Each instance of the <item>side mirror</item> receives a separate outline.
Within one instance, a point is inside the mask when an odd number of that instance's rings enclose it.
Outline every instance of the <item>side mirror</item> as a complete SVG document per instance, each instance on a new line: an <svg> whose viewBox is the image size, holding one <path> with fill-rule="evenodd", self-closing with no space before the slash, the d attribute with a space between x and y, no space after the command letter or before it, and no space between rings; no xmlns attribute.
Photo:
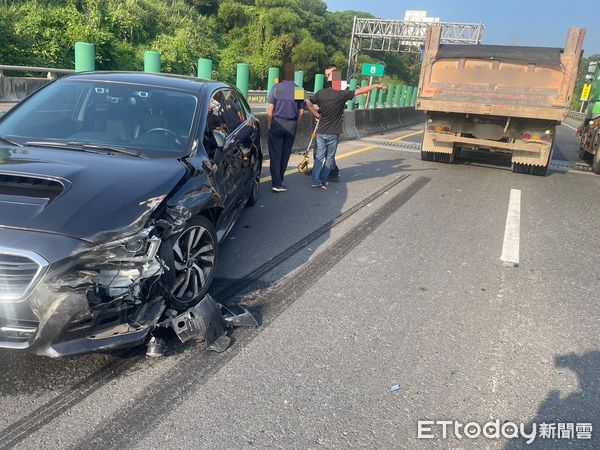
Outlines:
<svg viewBox="0 0 600 450"><path fill-rule="evenodd" d="M226 139L226 134L223 132L219 130L216 129L212 131L216 144L219 149L223 149L225 145Z"/></svg>

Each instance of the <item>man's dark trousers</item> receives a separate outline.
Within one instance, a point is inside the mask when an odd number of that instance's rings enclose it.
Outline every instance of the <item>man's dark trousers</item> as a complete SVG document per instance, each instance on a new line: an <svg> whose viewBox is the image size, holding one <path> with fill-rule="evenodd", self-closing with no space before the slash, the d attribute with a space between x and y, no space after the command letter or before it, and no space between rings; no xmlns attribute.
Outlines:
<svg viewBox="0 0 600 450"><path fill-rule="evenodd" d="M295 139L297 124L295 120L290 121L286 120L279 120L274 117L269 132L268 141L270 160L270 170L273 187L279 187L283 185L283 179L290 157Z"/></svg>

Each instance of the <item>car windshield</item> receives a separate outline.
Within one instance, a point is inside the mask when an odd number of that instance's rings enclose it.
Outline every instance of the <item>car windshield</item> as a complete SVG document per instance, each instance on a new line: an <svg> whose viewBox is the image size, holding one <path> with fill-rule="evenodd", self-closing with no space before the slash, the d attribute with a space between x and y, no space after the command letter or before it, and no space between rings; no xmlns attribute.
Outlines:
<svg viewBox="0 0 600 450"><path fill-rule="evenodd" d="M0 135L22 144L26 143L55 146L63 148L88 148L89 143L101 148L127 149L145 156L154 157L180 156L186 153L189 144L198 102L194 95L170 89L111 82L83 81L59 81L48 86L24 102L0 122Z"/></svg>

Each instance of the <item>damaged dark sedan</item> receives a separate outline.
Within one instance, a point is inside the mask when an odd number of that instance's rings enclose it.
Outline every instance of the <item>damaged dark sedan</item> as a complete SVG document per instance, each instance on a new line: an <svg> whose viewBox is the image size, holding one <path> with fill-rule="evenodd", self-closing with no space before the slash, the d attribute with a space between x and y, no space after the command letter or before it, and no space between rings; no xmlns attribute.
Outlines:
<svg viewBox="0 0 600 450"><path fill-rule="evenodd" d="M156 74L99 72L73 75L56 80L22 102L0 120L0 347L31 352L54 357L142 344L149 340L157 326L185 313L193 318L193 309L205 299L219 258L219 244L233 226L244 206L256 204L262 160L259 125L242 95L230 85L191 78Z"/></svg>

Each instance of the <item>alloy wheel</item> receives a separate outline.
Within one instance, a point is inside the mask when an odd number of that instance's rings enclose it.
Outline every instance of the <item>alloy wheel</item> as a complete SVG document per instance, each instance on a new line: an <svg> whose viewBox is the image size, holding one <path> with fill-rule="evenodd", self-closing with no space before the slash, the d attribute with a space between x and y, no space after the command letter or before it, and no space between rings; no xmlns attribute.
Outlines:
<svg viewBox="0 0 600 450"><path fill-rule="evenodd" d="M173 247L175 271L175 281L171 291L174 296L181 301L186 302L198 298L200 294L205 292L212 278L212 274L215 266L215 244L214 239L210 232L203 226L197 225L186 229L179 237L176 241Z"/></svg>

